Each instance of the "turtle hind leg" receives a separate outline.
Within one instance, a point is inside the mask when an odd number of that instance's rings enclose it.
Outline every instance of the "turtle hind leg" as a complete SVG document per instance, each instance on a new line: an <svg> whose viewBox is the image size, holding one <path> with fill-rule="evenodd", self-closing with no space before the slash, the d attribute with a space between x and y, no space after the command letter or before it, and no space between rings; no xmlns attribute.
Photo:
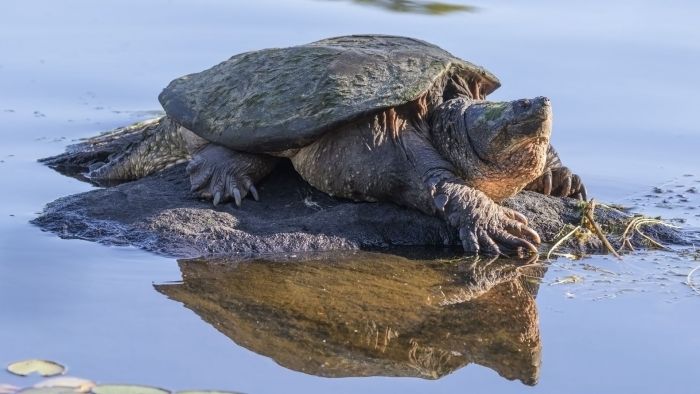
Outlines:
<svg viewBox="0 0 700 394"><path fill-rule="evenodd" d="M259 154L252 154L236 151L214 144L208 144L196 153L187 167L187 172L190 178L191 190L203 198L212 199L215 206L222 202L233 201L240 207L243 199L249 194L257 201L259 197L255 184L271 172L277 162L277 158Z"/></svg>
<svg viewBox="0 0 700 394"><path fill-rule="evenodd" d="M86 176L89 180L99 184L110 184L138 179L167 168L173 165L185 162L189 159L187 144L177 124L166 117L142 131L143 135L141 139L131 144L123 151L110 155L106 163L95 163L91 165Z"/></svg>
<svg viewBox="0 0 700 394"><path fill-rule="evenodd" d="M164 119L164 117L158 117L111 130L89 138L83 139L79 142L68 146L64 152L55 156L39 159L40 162L65 175L84 181L91 181L85 177L89 171L105 164L111 158L115 158L121 152L125 152L132 146L143 140L147 135L151 135L158 126Z"/></svg>

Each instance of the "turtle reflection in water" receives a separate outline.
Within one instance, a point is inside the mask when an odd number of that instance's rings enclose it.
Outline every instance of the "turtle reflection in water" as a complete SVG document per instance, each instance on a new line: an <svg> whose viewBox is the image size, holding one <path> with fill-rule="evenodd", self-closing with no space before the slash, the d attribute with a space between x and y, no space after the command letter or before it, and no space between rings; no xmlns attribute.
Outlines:
<svg viewBox="0 0 700 394"><path fill-rule="evenodd" d="M224 259L180 260L183 283L155 285L158 291L182 303L239 345L271 358L284 367L310 374L327 377L370 376L398 376L437 379L472 362L491 368L507 379L518 379L533 386L538 380L541 347L535 299L537 280L543 273L541 268L522 268L503 260L491 262L471 258L448 262L412 259L384 254L359 252L343 254L317 254L275 261L260 259L232 261Z"/></svg>

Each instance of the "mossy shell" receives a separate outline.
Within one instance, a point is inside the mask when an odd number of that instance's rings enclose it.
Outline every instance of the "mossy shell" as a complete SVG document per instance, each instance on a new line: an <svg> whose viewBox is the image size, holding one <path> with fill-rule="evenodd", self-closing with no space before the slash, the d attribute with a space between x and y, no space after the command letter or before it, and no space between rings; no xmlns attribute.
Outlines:
<svg viewBox="0 0 700 394"><path fill-rule="evenodd" d="M168 116L205 139L238 150L258 152L282 150L304 146L338 125L378 111L416 100L447 74L457 74L464 79L480 81L483 94L488 94L500 86L498 79L485 69L455 57L439 47L417 39L393 36L365 35L331 38L296 47L267 49L239 54L207 70L174 79L158 97Z"/></svg>

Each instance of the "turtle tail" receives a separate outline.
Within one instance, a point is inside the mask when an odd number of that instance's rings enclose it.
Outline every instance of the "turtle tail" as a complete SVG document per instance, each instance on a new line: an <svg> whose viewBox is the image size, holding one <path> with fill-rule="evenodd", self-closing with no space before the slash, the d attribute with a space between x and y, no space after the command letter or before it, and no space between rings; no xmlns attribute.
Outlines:
<svg viewBox="0 0 700 394"><path fill-rule="evenodd" d="M90 180L98 184L107 184L116 183L138 179L167 168L173 165L185 162L190 159L186 143L179 129L178 125L167 117L163 117L158 122L149 125L144 129L142 138L138 141L131 143L126 149L109 156L106 163L98 162L90 166L86 176Z"/></svg>

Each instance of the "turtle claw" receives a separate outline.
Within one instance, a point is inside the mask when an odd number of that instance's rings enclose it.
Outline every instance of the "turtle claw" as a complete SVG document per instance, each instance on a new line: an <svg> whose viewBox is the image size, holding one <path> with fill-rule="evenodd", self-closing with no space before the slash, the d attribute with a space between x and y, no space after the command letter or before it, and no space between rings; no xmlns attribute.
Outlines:
<svg viewBox="0 0 700 394"><path fill-rule="evenodd" d="M521 214L505 207L500 206L479 192L465 193L456 194L447 205L449 212L447 216L449 223L459 229L459 236L465 251L469 253L497 256L515 251L519 255L525 252L537 254L538 250L535 245L541 243L541 239L537 232L528 226L526 218Z"/></svg>
<svg viewBox="0 0 700 394"><path fill-rule="evenodd" d="M525 190L535 191L546 195L550 195L560 197L571 197L586 200L587 196L586 189L581 179L578 175L574 174L566 167L558 167L556 168L548 169L539 177L526 186Z"/></svg>
<svg viewBox="0 0 700 394"><path fill-rule="evenodd" d="M528 219L522 214L518 212L511 209L504 208L505 212L506 215L510 218L520 222L525 225L528 225Z"/></svg>
<svg viewBox="0 0 700 394"><path fill-rule="evenodd" d="M585 185L581 184L580 186L579 199L584 200L582 201L587 201L587 191Z"/></svg>
<svg viewBox="0 0 700 394"><path fill-rule="evenodd" d="M214 206L231 201L235 203L237 207L241 207L243 199L250 193L255 200L259 200L258 192L254 185L253 179L259 179L258 172L271 169L270 165L265 163L270 162L253 155L233 151L223 147L211 144L197 153L186 169L190 179L191 191L197 193L200 198L211 199Z"/></svg>
<svg viewBox="0 0 700 394"><path fill-rule="evenodd" d="M242 201L242 200L241 194L238 188L234 188L233 191L233 196L237 207L241 207Z"/></svg>
<svg viewBox="0 0 700 394"><path fill-rule="evenodd" d="M258 192L254 185L251 184L249 190L249 191L254 199L256 201L260 201L259 197Z"/></svg>
<svg viewBox="0 0 700 394"><path fill-rule="evenodd" d="M552 190L552 175L551 170L548 169L543 176L543 194L548 195L550 195Z"/></svg>

